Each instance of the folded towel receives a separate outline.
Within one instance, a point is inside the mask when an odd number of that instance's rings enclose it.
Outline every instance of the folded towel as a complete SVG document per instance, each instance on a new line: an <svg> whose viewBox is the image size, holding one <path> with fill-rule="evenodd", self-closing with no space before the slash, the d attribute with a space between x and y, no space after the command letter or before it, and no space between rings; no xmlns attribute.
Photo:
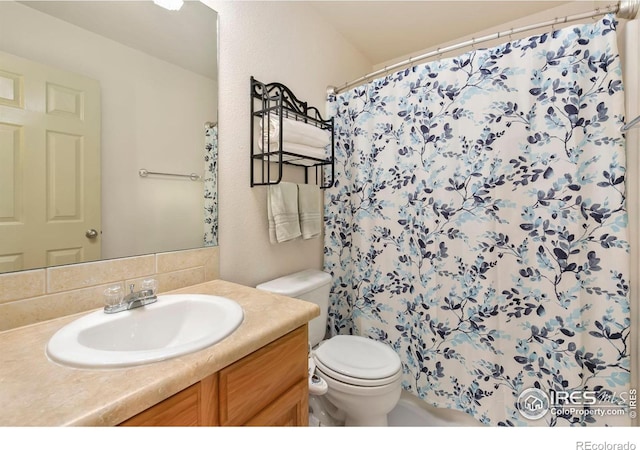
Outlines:
<svg viewBox="0 0 640 450"><path fill-rule="evenodd" d="M283 151L299 155L322 160L326 160L327 156L324 148L316 147L285 141L283 143ZM303 165L312 166L318 163L320 161L308 160L303 160L296 156L283 154L283 161L295 161ZM268 149L264 151L274 152L279 150L279 142L271 142ZM270 159L272 162L277 161L277 156L271 154ZM263 150L261 141L258 141L258 147Z"/></svg>
<svg viewBox="0 0 640 450"><path fill-rule="evenodd" d="M280 130L278 115L270 115L268 119L260 122L261 132L264 142L278 142L282 131L283 141L306 145L312 147L324 148L331 144L331 135L329 131L322 129L310 124L283 117L282 130ZM266 129L263 124L269 124Z"/></svg>
<svg viewBox="0 0 640 450"><path fill-rule="evenodd" d="M303 184L298 184L298 205L300 220L300 226L303 239L309 239L319 236L322 228L322 210L321 193L320 189L317 185Z"/></svg>
<svg viewBox="0 0 640 450"><path fill-rule="evenodd" d="M284 242L301 236L300 221L298 207L298 189L297 185L293 183L282 182L276 185L270 185L268 191L268 213L270 241L272 244Z"/></svg>

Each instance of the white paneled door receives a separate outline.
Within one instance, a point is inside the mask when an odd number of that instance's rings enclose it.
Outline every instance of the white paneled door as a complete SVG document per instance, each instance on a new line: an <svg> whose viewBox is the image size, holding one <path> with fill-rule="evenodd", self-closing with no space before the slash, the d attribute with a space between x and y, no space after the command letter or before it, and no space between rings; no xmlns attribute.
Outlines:
<svg viewBox="0 0 640 450"><path fill-rule="evenodd" d="M100 259L101 208L100 202L100 86L98 81L9 54L0 52L0 272L12 271Z"/></svg>

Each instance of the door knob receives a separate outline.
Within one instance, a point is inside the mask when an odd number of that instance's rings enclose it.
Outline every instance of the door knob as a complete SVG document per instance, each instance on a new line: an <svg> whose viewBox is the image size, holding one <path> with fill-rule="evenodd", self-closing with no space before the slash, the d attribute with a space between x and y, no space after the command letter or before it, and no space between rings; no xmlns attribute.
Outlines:
<svg viewBox="0 0 640 450"><path fill-rule="evenodd" d="M97 230L93 229L90 229L86 231L85 236L90 239L95 239L98 235L98 234Z"/></svg>

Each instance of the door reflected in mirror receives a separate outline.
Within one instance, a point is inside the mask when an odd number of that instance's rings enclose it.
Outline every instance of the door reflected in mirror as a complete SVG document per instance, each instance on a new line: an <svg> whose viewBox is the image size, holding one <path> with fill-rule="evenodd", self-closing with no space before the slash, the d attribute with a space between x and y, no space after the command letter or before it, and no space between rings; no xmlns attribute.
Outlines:
<svg viewBox="0 0 640 450"><path fill-rule="evenodd" d="M0 1L0 272L5 272L217 245L218 202L217 181L217 13L198 1L187 1L179 11L168 11L149 1L38 1L16 2ZM149 175L139 176L143 168Z"/></svg>

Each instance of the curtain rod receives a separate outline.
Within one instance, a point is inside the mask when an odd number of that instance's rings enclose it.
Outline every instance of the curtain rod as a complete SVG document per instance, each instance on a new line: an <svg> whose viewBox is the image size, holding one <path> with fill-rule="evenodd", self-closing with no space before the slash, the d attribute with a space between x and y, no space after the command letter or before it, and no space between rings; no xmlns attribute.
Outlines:
<svg viewBox="0 0 640 450"><path fill-rule="evenodd" d="M335 95L355 86L360 85L382 75L405 66L410 66L420 61L435 56L440 56L445 53L455 50L504 37L523 32L578 20L586 18L593 18L615 12L617 17L625 19L634 19L640 8L640 0L622 0L616 4L608 5L604 8L599 8L590 12L557 18L544 22L499 32L442 48L414 57L409 57L408 59L370 73L357 79L347 83L340 87L329 86L326 92L330 95Z"/></svg>

